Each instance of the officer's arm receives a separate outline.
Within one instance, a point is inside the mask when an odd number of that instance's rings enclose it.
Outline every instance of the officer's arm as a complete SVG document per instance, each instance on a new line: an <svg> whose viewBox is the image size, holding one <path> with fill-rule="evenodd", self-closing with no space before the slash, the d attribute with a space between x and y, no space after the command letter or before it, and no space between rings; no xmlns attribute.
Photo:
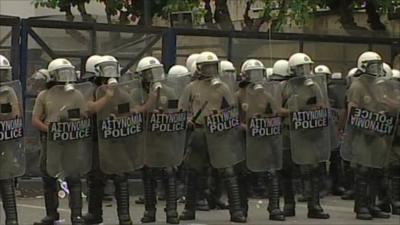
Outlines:
<svg viewBox="0 0 400 225"><path fill-rule="evenodd" d="M96 101L90 101L88 104L89 112L90 114L94 114L98 112L108 103L111 98L106 95L107 96L104 96L98 100Z"/></svg>
<svg viewBox="0 0 400 225"><path fill-rule="evenodd" d="M105 92L104 96L95 101L90 101L88 104L89 113L92 114L99 112L112 98L114 95L114 89L115 87L110 86L106 86L104 92Z"/></svg>
<svg viewBox="0 0 400 225"><path fill-rule="evenodd" d="M151 93L150 93L148 98L144 104L143 105L139 105L135 106L134 110L137 112L145 113L146 112L153 107L156 103L158 98L159 92L155 91Z"/></svg>
<svg viewBox="0 0 400 225"><path fill-rule="evenodd" d="M45 111L44 113L45 105L43 101L42 102L43 94L45 92L41 92L36 99L35 104L33 108L32 119L32 126L39 130L39 131L46 132L48 131L48 125L43 122L42 119L43 118L45 117Z"/></svg>

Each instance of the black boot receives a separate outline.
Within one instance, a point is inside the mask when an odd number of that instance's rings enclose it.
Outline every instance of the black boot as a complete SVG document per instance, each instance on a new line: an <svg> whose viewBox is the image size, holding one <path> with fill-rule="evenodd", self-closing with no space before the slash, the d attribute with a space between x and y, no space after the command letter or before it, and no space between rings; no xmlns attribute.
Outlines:
<svg viewBox="0 0 400 225"><path fill-rule="evenodd" d="M391 177L391 198L392 214L395 215L400 215L400 177Z"/></svg>
<svg viewBox="0 0 400 225"><path fill-rule="evenodd" d="M0 182L1 194L3 203L3 207L5 212L5 218L6 216L5 224L8 225L18 225L18 220L16 204L15 193L14 184L13 179L8 179L6 180L1 180Z"/></svg>
<svg viewBox="0 0 400 225"><path fill-rule="evenodd" d="M354 200L355 198L355 193L354 188L355 190L354 183L355 179L354 175L354 171L352 167L351 168L351 163L347 161L342 161L344 173L344 182L346 191L345 191L341 197L342 200Z"/></svg>
<svg viewBox="0 0 400 225"><path fill-rule="evenodd" d="M386 213L391 213L391 207L389 191L389 179L386 173L384 177L380 177L378 183L379 181L378 190L378 194L377 207L381 210Z"/></svg>
<svg viewBox="0 0 400 225"><path fill-rule="evenodd" d="M196 171L192 170L189 170L187 174L187 185L185 206L184 210L180 216L180 220L194 220L195 218L196 206L197 200L196 202L197 192L197 188L196 190L197 184L197 175Z"/></svg>
<svg viewBox="0 0 400 225"><path fill-rule="evenodd" d="M114 179L115 190L115 194L117 205L117 211L120 225L132 225L131 216L130 218L129 201L129 187L127 178L124 176L115 176Z"/></svg>
<svg viewBox="0 0 400 225"><path fill-rule="evenodd" d="M355 196L355 205L354 209L356 213L356 218L362 220L372 220L372 216L369 210L368 205L369 207L368 186L368 176L369 170L363 167L357 167L356 175Z"/></svg>
<svg viewBox="0 0 400 225"><path fill-rule="evenodd" d="M376 203L376 199L378 194L379 188L380 183L383 176L383 171L379 169L374 169L371 171L373 171L370 175L370 182L369 180L370 187L369 191L370 191L369 195L370 199L369 204L370 202L369 209L371 214L373 218L390 218L390 214L384 212L378 207Z"/></svg>
<svg viewBox="0 0 400 225"><path fill-rule="evenodd" d="M320 188L319 190L320 175L319 168L317 167L315 168L304 168L302 172L302 176L303 178L305 195L307 199L308 214L308 218L323 219L327 219L329 218L329 214L325 213L324 212L320 204L320 193L319 195Z"/></svg>
<svg viewBox="0 0 400 225"><path fill-rule="evenodd" d="M155 186L152 174L152 169L150 168L145 167L144 169L143 167L143 179L144 191L145 207L145 211L143 217L141 218L141 222L144 223L150 223L155 222L156 218L156 199Z"/></svg>
<svg viewBox="0 0 400 225"><path fill-rule="evenodd" d="M104 195L105 180L100 177L102 175L96 174L90 174L88 177L88 213L82 216L84 220L87 225L99 224L103 222L103 218L102 217L103 213L102 208L102 203Z"/></svg>
<svg viewBox="0 0 400 225"><path fill-rule="evenodd" d="M320 194L320 198L322 198L328 195L328 175L326 164L326 162L322 162L318 164L318 177L320 181L320 186L319 184L320 190L319 189Z"/></svg>
<svg viewBox="0 0 400 225"><path fill-rule="evenodd" d="M60 219L59 214L57 211L59 204L57 185L57 182L55 178L47 177L42 177L43 182L44 200L45 200L46 216L39 222L34 222L33 225L54 225L54 223Z"/></svg>
<svg viewBox="0 0 400 225"><path fill-rule="evenodd" d="M234 172L233 168L225 168L223 172L226 186L228 194L229 205L230 209L231 221L233 222L244 223L246 222L246 218L243 213L241 205L241 202L239 190L239 186L237 180L237 178Z"/></svg>
<svg viewBox="0 0 400 225"><path fill-rule="evenodd" d="M165 185L166 191L165 189L166 197L166 206L165 210L166 214L166 222L170 224L179 224L179 219L177 209L177 197L175 169L173 168L166 168L165 171Z"/></svg>
<svg viewBox="0 0 400 225"><path fill-rule="evenodd" d="M275 171L273 172L268 173L269 186L268 191L269 189L269 201L268 210L270 214L269 219L270 217L270 220L280 221L284 221L285 219L284 213L280 210L280 206L279 203L280 199L279 192L279 181L278 176Z"/></svg>
<svg viewBox="0 0 400 225"><path fill-rule="evenodd" d="M249 188L248 185L249 183L247 174L240 174L239 177L239 187L241 203L241 208L242 206L244 216L247 218L248 216L248 207L249 209L248 202L248 192Z"/></svg>
<svg viewBox="0 0 400 225"><path fill-rule="evenodd" d="M211 173L210 179L211 181L210 190L210 194L208 200L208 204L210 209L228 209L228 206L226 202L222 199L222 195L223 187L222 182L223 182L219 175L218 171L214 168Z"/></svg>
<svg viewBox="0 0 400 225"><path fill-rule="evenodd" d="M341 196L345 193L345 189L343 186L343 180L344 174L343 176L342 160L340 154L340 150L336 150L332 152L331 157L331 162L329 167L329 171L332 183L332 187L331 188L332 194L337 196Z"/></svg>
<svg viewBox="0 0 400 225"><path fill-rule="evenodd" d="M210 210L209 201L208 201L210 198L210 191L209 184L210 172L209 168L208 168L204 170L198 178L199 179L198 186L198 190L197 188L198 193L196 209L200 211L208 211Z"/></svg>
<svg viewBox="0 0 400 225"><path fill-rule="evenodd" d="M295 208L295 198L293 189L293 185L292 180L289 176L289 178L282 176L282 192L284 200L284 216L287 217L292 217L296 215Z"/></svg>
<svg viewBox="0 0 400 225"><path fill-rule="evenodd" d="M69 191L70 192L69 199L69 204L71 212L71 221L72 225L85 225L85 223L82 217L82 204L81 187L81 183L80 178L67 178L67 182Z"/></svg>

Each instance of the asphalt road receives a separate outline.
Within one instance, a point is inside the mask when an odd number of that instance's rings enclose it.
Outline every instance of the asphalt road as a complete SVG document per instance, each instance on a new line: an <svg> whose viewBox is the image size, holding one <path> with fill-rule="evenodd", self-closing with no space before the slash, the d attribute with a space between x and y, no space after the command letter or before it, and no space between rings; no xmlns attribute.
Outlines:
<svg viewBox="0 0 400 225"><path fill-rule="evenodd" d="M247 224L252 225L264 225L269 224L273 225L277 224L282 225L290 224L319 225L366 225L370 224L383 225L400 225L400 216L393 216L389 219L375 219L371 221L366 221L356 220L353 211L353 202L340 200L340 197L330 197L322 198L322 204L325 210L330 213L331 217L329 220L306 219L306 215L307 211L305 203L297 203L297 217L287 218L285 222L274 221L270 221L266 212L267 204L267 200L257 200L255 199L250 201L250 207L249 216ZM17 198L20 225L30 225L34 222L42 218L44 214L44 204L42 196L34 198ZM198 211L197 216L197 220L193 221L182 221L181 224L196 225L215 225L236 224L229 222L229 210L215 210L211 211ZM104 217L104 224L110 225L113 224L118 224L115 201L111 201L103 203ZM134 203L135 198L131 198L131 216L135 224L140 224L140 218L144 210L143 205L138 205ZM60 204L59 211L61 214L62 219L58 224L70 224L69 216L68 201L63 199ZM157 224L165 224L164 203L160 201L158 206L157 217ZM0 224L4 224L4 213L1 209L0 216ZM183 211L183 204L179 204L179 212ZM84 212L87 208L85 201Z"/></svg>

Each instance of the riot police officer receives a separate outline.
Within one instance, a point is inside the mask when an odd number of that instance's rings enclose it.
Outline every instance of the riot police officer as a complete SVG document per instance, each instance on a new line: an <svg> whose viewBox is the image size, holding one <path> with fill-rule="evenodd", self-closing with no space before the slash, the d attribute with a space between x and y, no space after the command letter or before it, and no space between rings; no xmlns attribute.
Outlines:
<svg viewBox="0 0 400 225"><path fill-rule="evenodd" d="M246 127L246 164L248 169L253 172L266 173L268 178L269 201L268 210L270 214L270 220L274 220L281 221L285 220L284 213L280 210L279 201L279 181L278 172L282 167L282 137L280 132L281 126L279 114L281 110L281 98L282 90L280 82L271 81L267 82L264 80L265 68L261 61L254 59L245 60L242 70L242 76L244 76L244 81L248 84L239 90L237 94L240 107L242 124ZM265 124L275 124L270 126ZM243 207L247 209L247 204Z"/></svg>
<svg viewBox="0 0 400 225"><path fill-rule="evenodd" d="M82 208L81 185L80 176L86 173L91 164L90 161L90 153L86 150L90 144L90 132L84 132L85 129L90 130L90 124L84 118L88 117L87 101L82 92L82 90L72 84L76 81L76 75L74 67L67 59L59 58L50 62L48 66L48 70L51 80L47 90L42 91L38 96L34 106L32 118L32 125L42 133L41 169L44 175L43 182L46 210L46 215L41 222L34 224L52 224L59 219L58 207L57 180L65 177L68 187L70 197L69 200L71 212L71 221L73 225L85 224L81 214ZM58 129L52 129L60 122L75 122L85 124L81 131L85 133L85 135L72 142L70 141L77 131L61 131L57 135ZM59 138L61 134L66 134L65 142Z"/></svg>
<svg viewBox="0 0 400 225"><path fill-rule="evenodd" d="M393 114L397 116L396 109L393 104L388 104L391 89L387 82L382 77L384 76L383 63L380 55L374 52L365 52L359 56L357 63L358 69L362 72L357 80L353 81L347 93L348 103L348 117L346 129L345 143L346 147L341 149L344 160L351 161L355 169L356 182L355 193L355 210L357 219L366 220L370 220L373 218L389 218L390 216L379 209L376 204L376 200L379 184L383 175L383 167L387 162L387 154L391 149L394 132L377 131L372 128L359 123L353 123L359 118L357 112L362 109L364 115L378 113L388 118ZM383 121L387 124L391 121Z"/></svg>
<svg viewBox="0 0 400 225"><path fill-rule="evenodd" d="M153 104L149 104L147 108L147 121L148 126L146 132L146 149L144 153L144 164L142 176L144 187L144 197L145 211L141 220L143 224L156 221L156 195L154 183L154 179L157 175L161 175L164 184L166 195L166 222L172 224L179 224L179 219L177 209L176 176L177 168L182 163L186 134L186 127L177 128L179 121L171 120L162 122L157 119L162 117L169 118L174 113L185 118L186 112L181 112L178 108L178 100L183 87L190 82L189 72L182 76L171 76L166 80L163 65L156 58L149 56L141 59L138 64L136 71L142 79L144 98L148 100L147 96L156 95L157 99ZM161 129L161 127L168 127L168 129Z"/></svg>
<svg viewBox="0 0 400 225"><path fill-rule="evenodd" d="M227 85L220 80L220 62L217 56L211 52L203 52L197 57L196 64L196 80L192 81L186 88L180 101L182 108L189 109L194 115L190 123L194 127L185 164L188 169L188 176L185 209L180 218L183 220L191 220L195 219L196 204L196 188L198 179L197 175L202 168L210 163L213 167L218 169L224 180L227 188L231 218L232 222L247 222L242 210L237 177L232 167L244 159L241 140L242 137L239 129L238 118L236 102L233 94ZM226 112L224 119L215 119L220 118L222 112ZM219 124L225 119L227 119L226 124ZM215 133L221 133L221 135L215 135ZM232 130L227 128L232 126Z"/></svg>
<svg viewBox="0 0 400 225"><path fill-rule="evenodd" d="M284 106L288 111L289 117L284 118L284 163L282 172L283 182L283 193L285 201L284 212L286 216L295 216L295 206L293 190L291 179L293 175L294 166L291 162L299 164L300 168L301 177L304 184L304 192L307 202L309 218L328 219L330 214L325 213L320 205L319 184L319 173L318 164L329 159L330 148L329 143L329 133L327 109L328 102L327 98L325 77L312 75L312 64L313 62L309 56L303 53L296 53L291 56L288 61L289 69L292 76L288 81L283 91L283 98ZM298 116L303 113L319 115L312 119ZM287 131L290 130L290 137Z"/></svg>
<svg viewBox="0 0 400 225"><path fill-rule="evenodd" d="M86 224L97 224L102 223L103 219L102 203L104 195L104 190L108 179L112 179L115 187L115 195L117 206L117 212L120 225L128 225L132 224L129 207L129 199L128 172L131 172L135 169L130 167L135 164L128 160L127 164L132 164L125 167L122 161L117 162L114 158L107 157L107 152L111 150L107 139L99 143L99 127L94 125L93 134L93 147L92 168L87 177L88 181L88 212L84 217ZM118 89L118 79L120 76L120 68L119 63L115 57L111 56L107 56L93 55L87 59L85 67L86 71L84 78L93 81L91 89L93 100L90 105L93 113L100 113L106 117L110 115L105 112L111 109L110 102L115 101L130 102L130 98L118 98L114 93L124 92ZM97 124L105 119L98 115L93 117L93 124ZM114 144L112 149L121 148L117 150L126 151L125 147ZM121 167L111 165L107 167L103 165L109 165L115 163L119 163ZM102 90L106 90L104 95L98 93L103 93ZM127 86L131 87L134 85L128 84ZM115 150L114 154L119 154ZM124 140L119 141L124 142Z"/></svg>
<svg viewBox="0 0 400 225"><path fill-rule="evenodd" d="M18 220L15 195L14 178L23 175L25 171L25 155L23 145L23 125L22 118L23 114L21 94L22 94L21 87L19 81L12 79L12 68L7 58L0 54L0 118L1 122L0 155L0 189L5 215L5 225L18 225ZM7 124L13 124L14 128L8 128Z"/></svg>
<svg viewBox="0 0 400 225"><path fill-rule="evenodd" d="M282 60L277 60L274 64L272 69L272 73L269 77L268 75L268 80L275 81L279 81L284 83L284 81L287 81L291 75L290 75L289 71L289 67L288 62L287 60L281 59Z"/></svg>

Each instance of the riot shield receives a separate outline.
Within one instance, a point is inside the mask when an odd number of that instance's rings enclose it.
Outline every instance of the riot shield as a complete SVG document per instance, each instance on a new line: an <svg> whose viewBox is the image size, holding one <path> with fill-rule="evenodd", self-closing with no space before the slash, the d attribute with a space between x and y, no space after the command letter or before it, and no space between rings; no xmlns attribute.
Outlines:
<svg viewBox="0 0 400 225"><path fill-rule="evenodd" d="M397 125L397 129L395 130L395 134L393 142L389 161L389 165L396 163L400 160L400 123L398 120ZM400 80L398 79L391 79L390 81L389 79L389 84L391 87L391 95L389 95L393 100L393 105L397 106L400 111Z"/></svg>
<svg viewBox="0 0 400 225"><path fill-rule="evenodd" d="M220 77L221 81L228 85L228 86L232 92L236 92L238 88L238 84L236 80L235 81L235 76L231 73L221 73Z"/></svg>
<svg viewBox="0 0 400 225"><path fill-rule="evenodd" d="M297 164L303 165L308 164L317 164L317 163L329 160L331 147L330 146L329 107L326 80L325 76L316 75L316 76L308 75L310 76L293 78L288 81L289 97L287 103L290 113L289 117L290 121L290 132L291 152L293 161Z"/></svg>
<svg viewBox="0 0 400 225"><path fill-rule="evenodd" d="M185 88L191 81L191 76L189 75L185 75L187 76L175 77L168 77L167 80L160 82L163 83L164 83L166 87L171 88L173 89L175 93L178 98L183 94Z"/></svg>
<svg viewBox="0 0 400 225"><path fill-rule="evenodd" d="M368 75L361 75L358 79L353 82L349 90L349 96L348 100L352 105L349 109L345 133L346 133L344 142L345 146L342 150L342 156L345 160L368 167L377 168L382 168L388 162L397 124L399 106L397 99L399 97L394 95L393 88L388 81Z"/></svg>
<svg viewBox="0 0 400 225"><path fill-rule="evenodd" d="M0 83L0 111L1 109L0 118L0 180L14 178L23 175L25 171L25 154L23 140L23 122L22 91L20 81L11 81L9 82Z"/></svg>
<svg viewBox="0 0 400 225"><path fill-rule="evenodd" d="M280 83L276 82L267 82L263 84L263 89L255 90L252 87L248 87L246 91L246 101L240 105L245 113L247 126L246 139L246 161L248 169L254 172L262 172L272 170L278 170L282 168L282 151L281 118L277 115L282 105L282 91Z"/></svg>
<svg viewBox="0 0 400 225"><path fill-rule="evenodd" d="M179 95L175 91L180 89L187 81L184 76L179 78L172 78L154 85L160 89L152 89L153 92L156 93L157 97L155 102L148 111L147 120L145 159L145 165L151 167L166 167L177 166L182 163L185 146L187 123L187 112L178 108Z"/></svg>
<svg viewBox="0 0 400 225"><path fill-rule="evenodd" d="M210 158L211 165L215 168L223 168L230 167L244 160L243 143L243 134L240 128L240 123L238 110L235 106L223 109L215 110L210 114L205 117L205 123L207 147Z"/></svg>
<svg viewBox="0 0 400 225"><path fill-rule="evenodd" d="M73 84L73 87L65 85L57 85L47 90L45 99L47 120L49 123L47 137L46 165L47 173L53 177L64 177L84 175L91 169L92 143L92 123L88 113L88 103L92 97L91 88L91 83L85 82L86 83Z"/></svg>
<svg viewBox="0 0 400 225"><path fill-rule="evenodd" d="M104 85L97 88L96 93L96 100L98 101L109 96L105 105L97 113L97 124L99 148L100 169L107 174L119 174L131 172L143 166L143 153L145 141L144 123L145 119L143 114L138 108L143 102L143 91L140 80L133 80L113 85Z"/></svg>

